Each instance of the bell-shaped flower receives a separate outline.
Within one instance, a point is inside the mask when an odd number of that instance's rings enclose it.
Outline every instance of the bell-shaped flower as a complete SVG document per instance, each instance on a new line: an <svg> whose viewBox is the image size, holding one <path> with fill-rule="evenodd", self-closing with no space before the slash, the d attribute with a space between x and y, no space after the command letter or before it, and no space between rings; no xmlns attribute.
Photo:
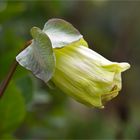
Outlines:
<svg viewBox="0 0 140 140"><path fill-rule="evenodd" d="M44 27L43 31L36 27L31 28L31 32L33 39L32 44L20 53L16 58L20 65L32 71L34 75L41 79L46 83L49 81L51 81L59 88L65 93L72 97L78 101L88 106L102 108L104 107L104 103L108 101L117 96L122 87L121 73L126 70L131 66L127 63L122 63L112 62L108 60L99 54L92 50L88 48L88 46L82 35L69 23L63 20L59 19L52 19L47 22Z"/></svg>

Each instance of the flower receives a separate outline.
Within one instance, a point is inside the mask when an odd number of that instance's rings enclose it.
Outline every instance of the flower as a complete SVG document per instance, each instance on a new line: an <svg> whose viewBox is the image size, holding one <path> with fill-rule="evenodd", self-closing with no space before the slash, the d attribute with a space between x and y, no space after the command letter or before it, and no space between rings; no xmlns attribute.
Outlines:
<svg viewBox="0 0 140 140"><path fill-rule="evenodd" d="M92 50L88 48L88 46L82 35L69 23L63 20L59 19L52 19L47 22L44 27L42 31L38 28L34 27L30 30L33 37L33 43L30 45L17 56L16 59L19 63L21 65L27 69L31 70L35 76L41 79L45 82L51 81L59 88L65 93L72 97L79 102L91 107L95 107L102 108L104 107L104 103L108 101L117 96L122 87L121 73L126 70L131 66L129 64L124 62L122 63L112 62L108 60L99 54Z"/></svg>
<svg viewBox="0 0 140 140"><path fill-rule="evenodd" d="M63 91L78 101L89 106L93 106L101 108L105 107L103 105L103 104L108 101L117 96L119 91L121 90L121 72L122 72L126 70L131 66L127 63L118 63L112 62L106 59L92 50L84 46L73 45L69 45L69 46L59 49L54 49L55 54L56 58L56 63L55 72L52 78L52 80L55 84L57 86Z"/></svg>

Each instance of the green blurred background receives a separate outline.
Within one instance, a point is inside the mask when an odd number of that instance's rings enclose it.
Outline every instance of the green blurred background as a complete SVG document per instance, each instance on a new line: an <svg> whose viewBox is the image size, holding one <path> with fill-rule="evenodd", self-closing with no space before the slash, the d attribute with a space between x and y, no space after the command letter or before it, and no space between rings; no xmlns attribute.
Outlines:
<svg viewBox="0 0 140 140"><path fill-rule="evenodd" d="M61 18L66 20L73 24L84 36L85 40L89 43L90 48L96 51L110 60L120 62L125 61L131 63L131 69L127 71L123 74L123 88L118 96L107 104L106 105L105 109L88 108L72 99L59 91L59 89L54 89L50 90L44 83L33 76L30 72L19 66L3 97L0 101L0 139L57 139L140 139L140 95L139 91L140 85L140 23L140 1L113 1L109 0L91 1L65 0L39 1L11 1L1 0L0 3L0 82L4 79L13 60L26 41L31 39L30 32L30 27L37 26L42 28L47 20L51 18Z"/></svg>

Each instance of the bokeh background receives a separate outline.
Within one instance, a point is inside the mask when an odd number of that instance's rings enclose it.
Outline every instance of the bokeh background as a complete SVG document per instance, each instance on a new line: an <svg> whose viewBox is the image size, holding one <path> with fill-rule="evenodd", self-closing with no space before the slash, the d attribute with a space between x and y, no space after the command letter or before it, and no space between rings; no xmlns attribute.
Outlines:
<svg viewBox="0 0 140 140"><path fill-rule="evenodd" d="M99 139L140 139L140 73L140 1L132 1L90 0L86 1L70 0L35 1L11 1L1 0L0 3L0 83L4 79L13 60L26 41L31 39L30 32L30 28L33 26L43 27L46 21L51 18L61 18L66 20L73 24L84 36L85 40L89 43L89 47L110 60L120 62L125 61L131 63L131 69L122 74L123 80L123 88L118 96L107 104L106 105L105 109L88 108L72 99L59 91L59 89L54 89L50 90L43 82L34 77L31 73L20 66L19 65L2 99L0 99L0 138L19 139Z"/></svg>

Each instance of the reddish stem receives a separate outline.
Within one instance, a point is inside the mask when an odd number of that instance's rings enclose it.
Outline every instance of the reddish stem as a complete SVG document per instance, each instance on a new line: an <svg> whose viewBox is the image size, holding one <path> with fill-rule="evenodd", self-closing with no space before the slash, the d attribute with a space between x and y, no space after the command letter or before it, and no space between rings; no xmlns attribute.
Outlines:
<svg viewBox="0 0 140 140"><path fill-rule="evenodd" d="M16 60L14 60L13 64L12 64L8 73L5 79L2 83L0 87L0 98L3 96L4 92L6 89L15 71L17 66L18 66L18 62L17 64Z"/></svg>

